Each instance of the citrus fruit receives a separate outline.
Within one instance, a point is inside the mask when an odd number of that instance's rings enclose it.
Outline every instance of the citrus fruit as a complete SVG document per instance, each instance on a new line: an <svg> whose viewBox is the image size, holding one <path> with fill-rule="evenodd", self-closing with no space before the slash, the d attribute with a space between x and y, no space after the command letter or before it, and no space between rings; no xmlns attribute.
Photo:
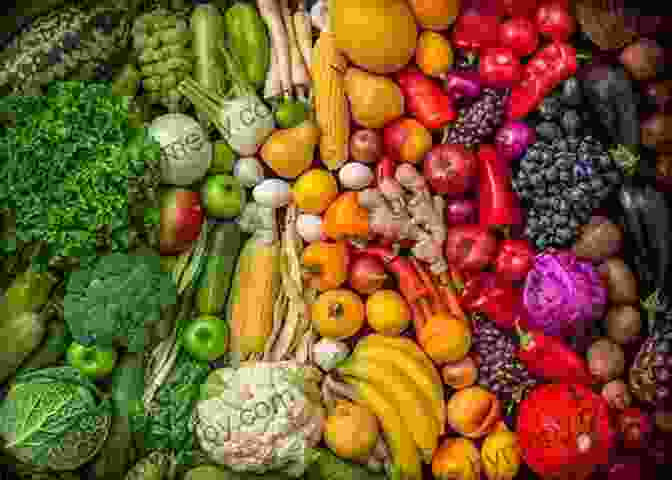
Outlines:
<svg viewBox="0 0 672 480"><path fill-rule="evenodd" d="M312 321L321 337L336 339L341 339L350 337L354 335L360 330L364 323L364 316L365 312L363 303L359 296L353 291L345 289L335 289L324 292L320 295L312 306Z"/></svg>
<svg viewBox="0 0 672 480"><path fill-rule="evenodd" d="M299 209L305 212L318 215L325 211L332 202L338 196L338 185L335 178L329 171L322 169L311 169L300 176L293 185L293 197L296 204Z"/></svg>
<svg viewBox="0 0 672 480"><path fill-rule="evenodd" d="M379 290L371 295L367 300L366 305L367 320L372 329L381 334L393 336L399 335L410 325L411 317L411 312L406 302L398 292L391 290Z"/></svg>

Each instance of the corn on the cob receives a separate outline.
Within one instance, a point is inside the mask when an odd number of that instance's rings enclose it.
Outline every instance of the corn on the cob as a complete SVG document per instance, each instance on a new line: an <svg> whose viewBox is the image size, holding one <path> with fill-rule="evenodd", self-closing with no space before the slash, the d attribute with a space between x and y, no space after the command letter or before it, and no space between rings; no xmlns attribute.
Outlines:
<svg viewBox="0 0 672 480"><path fill-rule="evenodd" d="M254 234L245 244L239 257L227 306L227 317L231 332L230 349L233 363L237 364L248 359L260 359L273 329L273 318L275 302L281 285L280 278L280 266L281 250L279 241L267 242Z"/></svg>
<svg viewBox="0 0 672 480"><path fill-rule="evenodd" d="M316 117L318 125L322 132L320 143L320 154L322 162L331 170L335 170L341 167L348 159L348 146L350 130L350 114L345 92L344 79L347 62L343 54L337 49L334 34L330 32L322 32L319 37L313 49L311 67L315 93L314 98Z"/></svg>

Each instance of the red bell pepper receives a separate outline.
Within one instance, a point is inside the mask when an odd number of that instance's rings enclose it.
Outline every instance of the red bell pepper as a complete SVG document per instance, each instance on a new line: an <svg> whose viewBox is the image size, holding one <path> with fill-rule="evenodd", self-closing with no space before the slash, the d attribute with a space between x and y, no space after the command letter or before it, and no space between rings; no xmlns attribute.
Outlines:
<svg viewBox="0 0 672 480"><path fill-rule="evenodd" d="M517 56L511 48L502 47L488 48L481 57L479 63L479 73L483 81L489 86L499 88L508 88L520 82L522 75L522 66Z"/></svg>
<svg viewBox="0 0 672 480"><path fill-rule="evenodd" d="M506 233L510 233L511 227L522 225L522 214L517 197L511 189L511 174L509 166L498 155L494 145L481 145L478 150L479 172L479 204L478 209L479 223L482 227L498 229L504 229Z"/></svg>
<svg viewBox="0 0 672 480"><path fill-rule="evenodd" d="M500 242L499 248L499 252L494 262L494 268L497 275L511 281L519 281L523 280L534 265L535 253L534 249L528 241L523 239L507 239Z"/></svg>
<svg viewBox="0 0 672 480"><path fill-rule="evenodd" d="M416 68L412 67L399 72L396 77L402 91L408 111L424 126L430 130L439 129L457 118L457 113L453 107L452 101L448 95L437 82L426 76Z"/></svg>
<svg viewBox="0 0 672 480"><path fill-rule="evenodd" d="M511 48L518 57L524 57L530 55L537 50L539 43L539 37L536 25L528 18L522 16L518 16L510 19L501 24L499 28L499 38L500 46ZM522 66L521 68L521 76L522 74Z"/></svg>
<svg viewBox="0 0 672 480"><path fill-rule="evenodd" d="M523 80L511 90L507 106L507 119L521 119L537 107L546 96L560 83L576 73L577 69L577 63L576 50L571 46L565 43L552 43L540 50L536 54L526 65L523 71Z"/></svg>
<svg viewBox="0 0 672 480"><path fill-rule="evenodd" d="M594 381L592 376L584 359L575 352L560 339L548 336L538 331L524 332L517 323L516 326L520 340L520 347L517 352L517 357L527 368L533 374L549 381L584 384L591 385Z"/></svg>
<svg viewBox="0 0 672 480"><path fill-rule="evenodd" d="M492 321L503 329L514 329L516 319L524 315L524 308L522 298L522 289L515 287L508 281L491 273L482 272L474 275L469 275L464 284L460 301L464 310L472 313L479 312L484 314Z"/></svg>
<svg viewBox="0 0 672 480"><path fill-rule="evenodd" d="M499 8L503 15L514 17L526 17L530 18L534 15L537 5L537 0L498 0Z"/></svg>
<svg viewBox="0 0 672 480"><path fill-rule="evenodd" d="M453 46L465 51L470 55L476 55L483 52L487 48L498 46L498 37L499 15L492 13L488 13L472 11L468 11L461 14L457 19L453 28L452 39Z"/></svg>

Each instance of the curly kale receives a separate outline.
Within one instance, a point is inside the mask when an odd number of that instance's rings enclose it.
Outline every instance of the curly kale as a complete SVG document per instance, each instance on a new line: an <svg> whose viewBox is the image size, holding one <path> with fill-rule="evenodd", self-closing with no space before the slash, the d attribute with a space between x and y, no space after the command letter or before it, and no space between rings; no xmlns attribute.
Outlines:
<svg viewBox="0 0 672 480"><path fill-rule="evenodd" d="M129 251L129 242L134 241L131 226L138 223L133 219L143 212L132 211L146 199L155 197L160 180L160 145L149 137L146 129L134 128L129 124L129 99L111 94L111 84L78 81L52 82L46 96L9 96L0 98L0 112L12 120L8 128L0 128L0 205L13 210L17 220L16 239L26 242L41 241L49 245L49 257L79 257L85 260L94 259L98 251Z"/></svg>
<svg viewBox="0 0 672 480"><path fill-rule="evenodd" d="M72 273L68 281L64 304L64 317L75 340L81 344L113 347L119 344L125 345L130 352L138 353L144 351L146 329L158 322L161 316L161 308L177 303L177 290L169 275L161 270L159 255L131 255L119 253L101 257L92 267L79 270Z"/></svg>

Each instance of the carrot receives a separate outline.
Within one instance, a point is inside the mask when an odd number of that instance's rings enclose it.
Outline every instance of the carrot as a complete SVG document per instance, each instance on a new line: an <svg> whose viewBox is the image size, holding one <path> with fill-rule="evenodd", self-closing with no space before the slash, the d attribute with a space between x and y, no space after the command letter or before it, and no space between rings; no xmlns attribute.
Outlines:
<svg viewBox="0 0 672 480"><path fill-rule="evenodd" d="M433 312L436 313L447 310L446 304L444 302L432 280L432 279L423 266L414 257L411 260L418 273L418 275L426 287L433 307Z"/></svg>
<svg viewBox="0 0 672 480"><path fill-rule="evenodd" d="M443 299L447 305L450 312L454 315L461 319L466 319L466 316L460 305L454 290L451 285L450 275L448 273L440 274L439 281L439 288Z"/></svg>
<svg viewBox="0 0 672 480"><path fill-rule="evenodd" d="M267 25L271 38L272 48L276 53L278 65L278 70L283 92L287 96L291 97L292 86L290 57L289 50L289 42L282 18L280 7L277 3L277 0L256 0L257 7L262 18Z"/></svg>

